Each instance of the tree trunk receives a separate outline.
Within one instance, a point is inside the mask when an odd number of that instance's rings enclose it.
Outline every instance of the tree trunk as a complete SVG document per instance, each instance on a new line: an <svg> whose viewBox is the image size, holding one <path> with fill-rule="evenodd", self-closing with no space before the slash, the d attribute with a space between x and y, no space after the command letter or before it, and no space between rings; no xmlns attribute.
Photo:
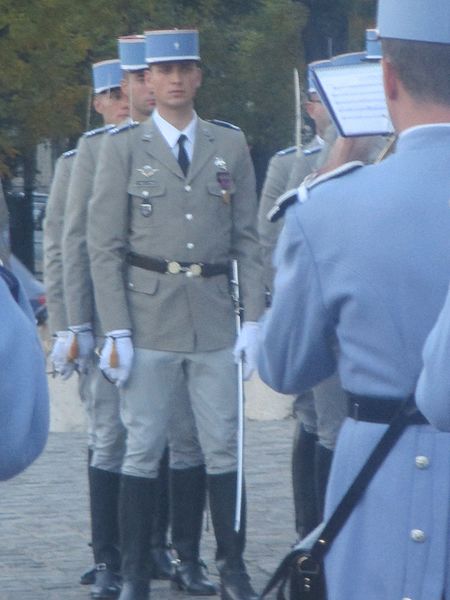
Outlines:
<svg viewBox="0 0 450 600"><path fill-rule="evenodd" d="M34 273L34 238L33 215L33 198L32 193L34 188L34 184L36 168L36 148L26 148L22 155L23 170L24 190L24 196L22 201L17 208L19 212L20 226L16 232L15 240L12 240L13 244L13 251L16 255L27 268Z"/></svg>
<svg viewBox="0 0 450 600"><path fill-rule="evenodd" d="M348 48L348 23L349 19L348 14L348 0L301 0L309 9L310 13L305 27L302 32L302 37L305 59L307 63L317 60L326 59L332 56L346 52Z"/></svg>

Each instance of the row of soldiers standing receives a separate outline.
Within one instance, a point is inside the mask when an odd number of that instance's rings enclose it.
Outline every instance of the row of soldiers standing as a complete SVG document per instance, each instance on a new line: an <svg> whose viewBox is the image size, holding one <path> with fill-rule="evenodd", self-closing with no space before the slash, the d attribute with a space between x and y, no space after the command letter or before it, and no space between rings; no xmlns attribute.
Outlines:
<svg viewBox="0 0 450 600"><path fill-rule="evenodd" d="M256 201L254 173L245 137L236 127L200 120L192 106L201 80L198 32L173 30L119 39L120 59L94 65L94 108L103 116L106 126L82 135L77 149L59 158L51 192L45 227L45 269L51 328L56 337L51 357L56 370L65 378L76 368L80 373L80 392L85 401L90 423L89 476L93 548L96 567L83 578L92 583L92 598L118 597L122 600L148 599L150 576L170 577L176 586L190 594L209 595L217 593L198 554L207 486L217 546L216 558L221 578L221 595L224 600L251 600L256 598L243 561L245 541L245 491L239 532L234 529L237 470L236 430L237 414L236 396L237 374L232 351L236 336L234 312L228 289L229 258L239 258L247 321L256 321L264 309L256 231ZM168 470L160 462L170 445L171 535L177 558L174 568L166 549L164 517L168 495L161 493ZM97 367L93 354L99 336L106 338ZM129 111L132 119L116 127Z"/></svg>
<svg viewBox="0 0 450 600"><path fill-rule="evenodd" d="M420 349L442 303L447 282L448 217L443 211L443 188L448 180L448 102L444 88L426 65L440 55L448 65L448 8L443 1L425 9L420 2L381 0L379 22L386 57L383 65L389 109L400 138L398 153L381 166L341 170L315 189L314 184L287 199L291 204L276 255L275 293L258 341L258 320L264 308L255 224L256 212L253 171L242 133L199 120L193 111L193 98L201 80L197 62L199 58L195 32L154 32L147 34L146 61L151 65L146 77L155 95L156 109L151 120L118 128L104 136L84 227L97 308L106 338L100 357L101 371L119 386L121 419L127 439L123 455L119 510L122 587L120 600L149 598L149 540L154 526L147 515L154 512L160 459L169 441L171 468L177 475L206 472L223 600L255 599L242 558L245 541L245 493L241 528L237 534L232 526L236 500L235 407L223 399L235 397L236 375L232 351L235 335L225 267L232 257L240 260L246 321L235 347L235 354L244 353L250 368L259 342L260 374L271 386L287 393L301 393L296 402L303 415L299 436L302 461L312 446L327 474L334 437L328 448L309 425L306 415L312 400L306 391L332 376L337 367L346 391L350 393L347 418L339 439L324 513L329 515L402 399L413 391L420 368ZM449 596L448 544L449 434L440 434L425 421L411 425L326 557L329 600L389 599L440 600ZM54 362L63 374L75 363L83 370L94 345L91 320L80 317L55 347ZM176 581L188 593L190 583L203 586L201 593L214 593L196 553L186 553L174 537L179 560ZM93 597L105 597L113 572L104 561L97 571ZM335 143L329 166L353 158L348 145ZM438 180L431 195L421 175L428 168ZM297 515L300 536L318 516ZM415 252L414 240L421 224L431 233ZM430 496L440 480L444 502L437 505ZM432 416L433 399L420 397L420 409ZM103 470L96 461L97 439L90 469ZM299 478L312 471L308 461ZM176 507L176 485L171 500ZM333 394L343 394L334 384Z"/></svg>

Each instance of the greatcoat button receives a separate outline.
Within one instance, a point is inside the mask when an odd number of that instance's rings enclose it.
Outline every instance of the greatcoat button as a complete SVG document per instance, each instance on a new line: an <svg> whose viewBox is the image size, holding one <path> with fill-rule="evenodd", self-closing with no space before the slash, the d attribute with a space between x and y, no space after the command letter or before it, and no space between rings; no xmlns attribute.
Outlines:
<svg viewBox="0 0 450 600"><path fill-rule="evenodd" d="M186 245L186 246L188 249L192 249L194 248L194 244L192 242L188 242Z"/></svg>
<svg viewBox="0 0 450 600"><path fill-rule="evenodd" d="M418 455L420 456L416 456L415 461L416 467L420 469L427 469L429 466L430 461L428 457L423 455Z"/></svg>
<svg viewBox="0 0 450 600"><path fill-rule="evenodd" d="M423 530L417 529L413 529L410 534L413 541L418 542L420 543L425 541L426 537L425 533Z"/></svg>
<svg viewBox="0 0 450 600"><path fill-rule="evenodd" d="M189 221L191 221L193 219L193 215L191 213L187 213L185 216L185 218Z"/></svg>
<svg viewBox="0 0 450 600"><path fill-rule="evenodd" d="M142 191L142 195L144 198L148 198L149 196L149 192L147 190L143 190L145 191Z"/></svg>
<svg viewBox="0 0 450 600"><path fill-rule="evenodd" d="M184 188L186 192L190 192L192 188L191 187L190 185L186 185Z"/></svg>

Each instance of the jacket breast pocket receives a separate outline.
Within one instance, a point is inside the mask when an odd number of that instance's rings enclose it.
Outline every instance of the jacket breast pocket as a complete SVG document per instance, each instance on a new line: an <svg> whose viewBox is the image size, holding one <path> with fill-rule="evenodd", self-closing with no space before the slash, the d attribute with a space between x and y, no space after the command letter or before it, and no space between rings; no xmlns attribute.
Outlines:
<svg viewBox="0 0 450 600"><path fill-rule="evenodd" d="M140 228L155 225L163 220L163 212L166 201L166 188L165 184L154 181L149 181L144 184L130 183L128 190L131 206L131 223L132 227Z"/></svg>
<svg viewBox="0 0 450 600"><path fill-rule="evenodd" d="M236 189L234 182L231 179L228 185L224 188L220 186L218 182L211 182L207 184L208 193L216 200L220 202L219 206L225 207L229 206L231 202Z"/></svg>

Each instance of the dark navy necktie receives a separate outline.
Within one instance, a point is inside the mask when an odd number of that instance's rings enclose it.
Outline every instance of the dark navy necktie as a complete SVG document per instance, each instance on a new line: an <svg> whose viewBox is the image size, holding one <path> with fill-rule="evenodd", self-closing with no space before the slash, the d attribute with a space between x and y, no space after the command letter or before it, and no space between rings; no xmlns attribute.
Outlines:
<svg viewBox="0 0 450 600"><path fill-rule="evenodd" d="M178 162L182 170L185 177L189 168L190 163L189 158L184 145L188 138L184 133L179 136L178 143L179 148L178 157Z"/></svg>

